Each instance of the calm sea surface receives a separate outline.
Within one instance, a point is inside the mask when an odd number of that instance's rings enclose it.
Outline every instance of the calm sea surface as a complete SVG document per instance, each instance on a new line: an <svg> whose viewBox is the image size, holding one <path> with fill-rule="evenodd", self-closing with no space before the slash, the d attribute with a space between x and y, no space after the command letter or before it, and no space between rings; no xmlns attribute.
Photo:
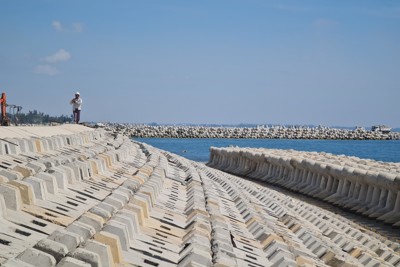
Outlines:
<svg viewBox="0 0 400 267"><path fill-rule="evenodd" d="M363 158L371 159L388 162L400 162L400 140L377 141L375 140L299 140L279 139L179 139L157 138L135 138L134 140L148 144L152 146L187 158L188 159L201 162L207 162L209 159L209 149L211 146L218 147L227 147L231 145L242 147L267 148L282 149L293 149L303 151L309 151L326 152L339 155L341 154Z"/></svg>

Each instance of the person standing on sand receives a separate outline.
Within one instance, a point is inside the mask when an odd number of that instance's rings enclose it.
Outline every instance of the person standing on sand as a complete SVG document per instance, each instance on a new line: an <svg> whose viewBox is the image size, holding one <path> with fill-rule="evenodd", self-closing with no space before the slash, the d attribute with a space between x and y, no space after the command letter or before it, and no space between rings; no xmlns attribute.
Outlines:
<svg viewBox="0 0 400 267"><path fill-rule="evenodd" d="M75 123L78 124L80 120L80 115L82 103L82 98L80 98L80 93L78 92L75 93L75 98L73 98L70 102L73 108L73 118Z"/></svg>

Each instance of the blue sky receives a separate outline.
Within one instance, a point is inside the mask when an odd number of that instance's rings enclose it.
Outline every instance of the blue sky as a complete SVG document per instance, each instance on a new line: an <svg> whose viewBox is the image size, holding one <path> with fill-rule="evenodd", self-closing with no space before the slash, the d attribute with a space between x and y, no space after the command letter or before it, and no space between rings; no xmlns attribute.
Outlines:
<svg viewBox="0 0 400 267"><path fill-rule="evenodd" d="M81 93L84 103L82 114L82 121L93 121L179 123L213 123L220 124L243 123L302 124L320 124L326 126L370 126L376 124L386 124L393 127L400 126L400 1L340 0L331 1L247 0L162 1L140 0L99 1L77 0L0 0L0 90L7 93L9 103L23 106L23 111L36 110L52 115L71 114L69 102L76 90Z"/></svg>

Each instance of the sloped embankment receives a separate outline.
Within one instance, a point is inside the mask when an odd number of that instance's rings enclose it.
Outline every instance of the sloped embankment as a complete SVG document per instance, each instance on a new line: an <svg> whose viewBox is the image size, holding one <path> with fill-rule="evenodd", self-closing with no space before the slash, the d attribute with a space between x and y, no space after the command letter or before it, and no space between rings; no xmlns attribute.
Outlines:
<svg viewBox="0 0 400 267"><path fill-rule="evenodd" d="M266 187L131 140L120 135L75 125L41 128L8 128L0 131L0 260L1 266L231 266L345 266L398 266L400 262L400 244L368 231L338 215L308 204Z"/></svg>

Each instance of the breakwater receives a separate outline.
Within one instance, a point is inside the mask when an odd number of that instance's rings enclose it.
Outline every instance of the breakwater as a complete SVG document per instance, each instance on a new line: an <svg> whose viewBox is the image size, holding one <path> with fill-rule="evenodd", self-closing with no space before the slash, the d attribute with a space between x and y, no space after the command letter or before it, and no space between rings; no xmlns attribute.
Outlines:
<svg viewBox="0 0 400 267"><path fill-rule="evenodd" d="M7 267L80 267L101 266L105 267L128 266L161 267L186 266L372 266L400 266L400 242L397 238L381 235L379 225L370 224L368 229L354 220L291 196L287 192L239 177L129 139L124 135L102 129L94 129L78 125L63 125L51 127L0 127L0 265ZM235 164L238 170L251 164L243 159ZM211 162L229 163L228 156L224 162L214 154ZM338 169L337 173L347 176L346 170ZM359 164L369 166L369 162Z"/></svg>
<svg viewBox="0 0 400 267"><path fill-rule="evenodd" d="M369 217L400 227L400 163L385 163L353 157L332 155L327 153L305 152L286 150L233 148L211 148L210 160L208 165L227 172L274 184L326 201Z"/></svg>
<svg viewBox="0 0 400 267"><path fill-rule="evenodd" d="M366 130L362 128L358 128L354 130L340 129L325 127L286 127L282 126L249 128L247 127L215 127L193 126L154 126L142 125L120 124L107 124L106 127L109 130L118 132L131 137L148 138L227 138L266 139L319 139L342 140L400 140L400 132L383 133L379 131L374 131Z"/></svg>

